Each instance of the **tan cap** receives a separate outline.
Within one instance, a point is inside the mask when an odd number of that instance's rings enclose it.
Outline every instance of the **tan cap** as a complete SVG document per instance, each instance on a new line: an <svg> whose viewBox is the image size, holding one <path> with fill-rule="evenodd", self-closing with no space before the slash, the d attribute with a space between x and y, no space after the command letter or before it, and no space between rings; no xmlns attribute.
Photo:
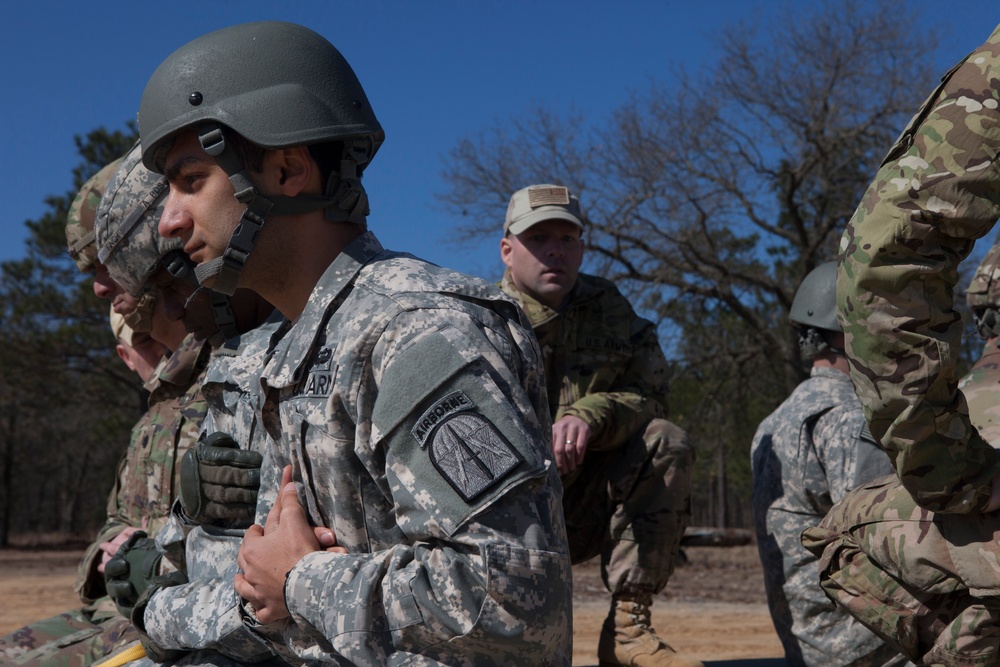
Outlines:
<svg viewBox="0 0 1000 667"><path fill-rule="evenodd" d="M126 324L124 316L116 312L112 305L110 313L110 322L112 330L116 340L132 347L132 338L133 332L131 328Z"/></svg>
<svg viewBox="0 0 1000 667"><path fill-rule="evenodd" d="M540 184L526 187L514 193L510 200L503 229L505 235L509 233L517 236L539 222L552 219L559 219L568 221L584 229L579 201L576 196L572 195L567 187L549 184Z"/></svg>

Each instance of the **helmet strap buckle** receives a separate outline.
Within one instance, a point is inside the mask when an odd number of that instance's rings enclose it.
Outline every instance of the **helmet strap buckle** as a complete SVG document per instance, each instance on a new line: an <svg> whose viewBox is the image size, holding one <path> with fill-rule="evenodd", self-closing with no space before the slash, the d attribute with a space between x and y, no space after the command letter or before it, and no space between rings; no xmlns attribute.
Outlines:
<svg viewBox="0 0 1000 667"><path fill-rule="evenodd" d="M224 134L221 127L217 124L207 124L199 129L199 141L204 151L211 156L218 158L227 148Z"/></svg>

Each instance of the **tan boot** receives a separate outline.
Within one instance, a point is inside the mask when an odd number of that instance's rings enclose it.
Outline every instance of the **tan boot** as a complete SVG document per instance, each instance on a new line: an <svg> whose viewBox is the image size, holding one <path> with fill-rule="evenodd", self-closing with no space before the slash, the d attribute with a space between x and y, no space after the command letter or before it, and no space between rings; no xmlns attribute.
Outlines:
<svg viewBox="0 0 1000 667"><path fill-rule="evenodd" d="M651 594L639 594L632 596L619 595L613 598L611 610L602 628L598 648L599 667L631 666L636 667L704 667L702 662L679 654L656 634L651 625Z"/></svg>

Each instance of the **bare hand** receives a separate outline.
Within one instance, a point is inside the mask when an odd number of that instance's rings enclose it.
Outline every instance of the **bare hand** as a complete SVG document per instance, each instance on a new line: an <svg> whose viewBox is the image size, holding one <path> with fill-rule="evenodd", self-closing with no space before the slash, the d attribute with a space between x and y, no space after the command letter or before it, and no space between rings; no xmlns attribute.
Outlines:
<svg viewBox="0 0 1000 667"><path fill-rule="evenodd" d="M244 599L252 604L257 618L262 623L271 623L290 617L283 597L287 573L307 554L324 549L329 552L347 553L344 548L336 546L335 535L330 528L311 526L298 498L295 485L292 481L291 466L286 466L283 472L280 493L269 513L263 528L256 524L247 529L240 548L238 562L242 572L234 577L234 589Z"/></svg>
<svg viewBox="0 0 1000 667"><path fill-rule="evenodd" d="M566 475L583 463L591 430L586 421L574 416L566 415L553 424L553 447L557 467L561 475Z"/></svg>
<svg viewBox="0 0 1000 667"><path fill-rule="evenodd" d="M130 525L124 529L110 541L100 543L101 556L100 561L97 566L97 572L104 573L106 564L118 551L131 535L139 529Z"/></svg>

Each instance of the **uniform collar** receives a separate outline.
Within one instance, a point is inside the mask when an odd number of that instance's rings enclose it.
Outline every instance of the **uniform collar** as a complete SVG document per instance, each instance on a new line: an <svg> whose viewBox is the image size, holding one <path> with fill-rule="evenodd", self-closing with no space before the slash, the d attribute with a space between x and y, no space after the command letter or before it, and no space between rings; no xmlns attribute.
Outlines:
<svg viewBox="0 0 1000 667"><path fill-rule="evenodd" d="M269 387L283 387L293 385L301 379L302 369L318 338L325 333L325 327L320 325L326 316L326 312L334 301L343 296L363 267L384 250L381 244L372 232L367 231L353 240L331 263L313 289L303 311L277 345L273 355L263 375ZM299 335L304 326L313 328L309 335Z"/></svg>
<svg viewBox="0 0 1000 667"><path fill-rule="evenodd" d="M500 285L501 289L514 299L526 314L533 329L537 328L555 319L575 305L596 297L602 291L592 280L590 276L580 273L574 286L567 297L564 307L559 310L553 309L539 302L532 297L520 291L513 281L509 267L504 272Z"/></svg>

